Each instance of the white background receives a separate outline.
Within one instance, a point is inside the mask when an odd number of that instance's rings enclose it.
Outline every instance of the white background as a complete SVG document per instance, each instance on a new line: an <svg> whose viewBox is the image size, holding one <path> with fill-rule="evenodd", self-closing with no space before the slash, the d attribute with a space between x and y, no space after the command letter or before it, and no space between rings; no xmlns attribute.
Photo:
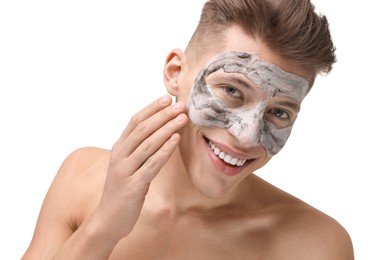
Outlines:
<svg viewBox="0 0 385 260"><path fill-rule="evenodd" d="M120 134L132 114L165 92L162 79L162 68L166 55L174 47L184 49L195 27L204 0L184 1L177 0L151 1L72 1L14 0L0 2L0 231L0 259L19 259L29 244L44 196L62 161L74 149L84 146L110 147ZM380 38L384 22L383 13L379 7L380 0L354 1L317 0L313 2L319 11L328 16L339 61L330 75L318 79L312 91L303 103L302 110L287 146L258 175L334 217L349 231L354 243L356 259L385 259L384 246L384 197L384 132L382 107L384 88L384 40Z"/></svg>

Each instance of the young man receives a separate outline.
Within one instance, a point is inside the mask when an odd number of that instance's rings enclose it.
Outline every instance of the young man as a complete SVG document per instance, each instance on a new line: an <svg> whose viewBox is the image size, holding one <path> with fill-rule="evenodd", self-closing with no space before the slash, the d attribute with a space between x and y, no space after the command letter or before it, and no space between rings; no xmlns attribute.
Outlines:
<svg viewBox="0 0 385 260"><path fill-rule="evenodd" d="M166 96L154 101L133 117L111 151L94 148L83 148L74 152L64 161L44 201L32 241L23 259L269 259L354 259L350 236L335 220L300 200L266 182L253 173L267 163L284 145L300 109L300 104L310 89L318 72L330 72L335 56L326 18L317 16L308 0L209 0L204 6L200 22L185 52L175 49L168 55L164 69L164 81L169 94L176 97L176 103L171 105L171 97Z"/></svg>

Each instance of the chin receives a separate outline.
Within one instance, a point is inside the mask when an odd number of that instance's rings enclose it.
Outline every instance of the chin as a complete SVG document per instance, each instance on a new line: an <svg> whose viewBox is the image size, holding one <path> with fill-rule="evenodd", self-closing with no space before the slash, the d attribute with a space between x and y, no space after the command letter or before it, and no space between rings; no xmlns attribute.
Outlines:
<svg viewBox="0 0 385 260"><path fill-rule="evenodd" d="M258 156L255 156L250 153L244 153L233 151L225 145L217 144L223 151L238 157L243 161L233 164L227 163L216 155L212 148L211 142L217 142L207 135L214 136L217 129L211 128L201 128L194 125L190 124L181 131L182 139L179 147L180 155L188 175L195 189L207 198L216 199L223 197L235 190L238 185L248 176L252 174L256 170L262 167L268 161L266 153L258 153ZM224 130L220 129L218 132Z"/></svg>

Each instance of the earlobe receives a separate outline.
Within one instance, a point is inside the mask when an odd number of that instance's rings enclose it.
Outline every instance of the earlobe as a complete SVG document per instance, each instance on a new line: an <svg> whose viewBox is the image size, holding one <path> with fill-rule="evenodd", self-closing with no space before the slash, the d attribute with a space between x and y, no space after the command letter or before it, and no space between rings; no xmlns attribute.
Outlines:
<svg viewBox="0 0 385 260"><path fill-rule="evenodd" d="M169 94L173 96L177 96L178 93L179 77L181 73L182 67L182 62L184 53L179 49L173 49L169 54L166 59L166 62L164 68L163 76L165 85L167 90Z"/></svg>

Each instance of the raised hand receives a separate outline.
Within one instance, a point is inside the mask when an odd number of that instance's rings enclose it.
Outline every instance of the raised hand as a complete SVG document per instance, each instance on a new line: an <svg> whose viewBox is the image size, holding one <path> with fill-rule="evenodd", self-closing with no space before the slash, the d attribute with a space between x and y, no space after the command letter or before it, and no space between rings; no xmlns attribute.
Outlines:
<svg viewBox="0 0 385 260"><path fill-rule="evenodd" d="M151 182L173 153L179 143L180 137L177 131L183 127L188 121L185 111L185 106L182 102L171 105L171 97L165 96L154 102L133 116L128 125L118 140L112 147L108 171L105 183L104 191L100 202L94 213L101 221L100 225L103 225L103 232L106 237L117 241L129 234L133 228L138 218Z"/></svg>

